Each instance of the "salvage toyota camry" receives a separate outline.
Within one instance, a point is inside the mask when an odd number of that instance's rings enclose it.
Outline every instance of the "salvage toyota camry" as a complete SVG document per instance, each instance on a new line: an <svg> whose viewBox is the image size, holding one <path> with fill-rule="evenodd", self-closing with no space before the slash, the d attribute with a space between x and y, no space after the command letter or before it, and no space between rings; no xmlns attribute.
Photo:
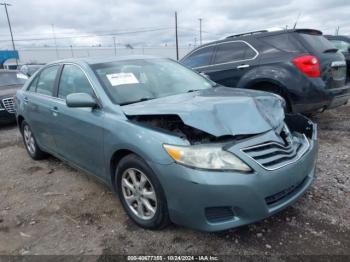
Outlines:
<svg viewBox="0 0 350 262"><path fill-rule="evenodd" d="M37 72L16 96L17 119L27 152L35 161L51 154L92 175L106 183L117 193L126 212L135 223L142 227L152 229L162 228L170 222L206 231L218 231L251 223L272 215L295 202L310 186L314 178L317 149L316 125L301 115L284 115L284 101L279 96L264 92L227 88L217 84L172 60L153 57L138 56L119 58L89 58L58 61L47 65Z"/></svg>

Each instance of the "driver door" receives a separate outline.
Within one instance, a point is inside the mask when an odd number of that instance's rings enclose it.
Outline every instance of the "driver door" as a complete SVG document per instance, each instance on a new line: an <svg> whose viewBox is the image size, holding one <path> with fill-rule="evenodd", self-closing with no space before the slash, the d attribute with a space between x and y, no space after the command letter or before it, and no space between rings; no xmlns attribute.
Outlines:
<svg viewBox="0 0 350 262"><path fill-rule="evenodd" d="M104 114L102 108L71 108L67 106L65 100L66 96L72 93L87 93L96 97L91 84L86 75L80 67L74 64L65 64L59 79L57 95L59 99L55 109L56 111L55 117L56 117L57 128L55 134L55 140L58 152L62 157L84 169L98 176L103 177L105 173L104 166L103 139Z"/></svg>

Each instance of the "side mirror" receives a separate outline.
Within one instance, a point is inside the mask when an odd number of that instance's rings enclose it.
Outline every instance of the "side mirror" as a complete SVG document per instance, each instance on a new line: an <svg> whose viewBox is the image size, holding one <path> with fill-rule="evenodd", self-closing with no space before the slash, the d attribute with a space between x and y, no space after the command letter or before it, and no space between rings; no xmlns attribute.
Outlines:
<svg viewBox="0 0 350 262"><path fill-rule="evenodd" d="M71 93L73 94L69 94L66 98L66 103L68 107L72 107L93 108L97 106L98 105L95 98L90 95L91 94L83 93Z"/></svg>

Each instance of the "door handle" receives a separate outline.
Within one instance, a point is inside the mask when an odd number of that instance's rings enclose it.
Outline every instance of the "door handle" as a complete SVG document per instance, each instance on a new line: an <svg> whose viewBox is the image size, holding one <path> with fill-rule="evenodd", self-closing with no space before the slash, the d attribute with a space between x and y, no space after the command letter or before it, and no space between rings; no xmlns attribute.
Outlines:
<svg viewBox="0 0 350 262"><path fill-rule="evenodd" d="M51 107L52 115L56 117L58 114L58 109L55 105L52 109Z"/></svg>
<svg viewBox="0 0 350 262"><path fill-rule="evenodd" d="M248 64L243 64L238 66L235 68L240 69L249 68L251 66Z"/></svg>

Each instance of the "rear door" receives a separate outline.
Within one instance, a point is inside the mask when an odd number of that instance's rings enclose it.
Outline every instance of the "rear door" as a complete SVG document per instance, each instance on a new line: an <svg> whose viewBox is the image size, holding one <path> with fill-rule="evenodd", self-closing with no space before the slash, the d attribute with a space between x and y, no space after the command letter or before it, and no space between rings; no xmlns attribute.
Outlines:
<svg viewBox="0 0 350 262"><path fill-rule="evenodd" d="M314 33L311 31L310 33L302 32L298 34L301 40L310 52L311 53L319 58L321 69L321 76L326 85L327 89L343 87L346 81L346 64L344 56L334 45L321 34Z"/></svg>
<svg viewBox="0 0 350 262"><path fill-rule="evenodd" d="M26 119L31 127L39 145L44 149L55 152L54 130L55 120L52 116L52 109L57 99L53 97L53 93L56 82L59 69L59 65L53 65L46 68L35 78L34 78L24 96L24 103L26 115Z"/></svg>
<svg viewBox="0 0 350 262"><path fill-rule="evenodd" d="M57 94L58 98L58 102L55 107L55 116L56 122L55 135L55 139L57 146L57 151L61 156L82 168L98 176L103 176L104 172L103 134L103 125L104 116L102 108L90 109L92 108L72 108L67 106L65 100L67 95L74 93L87 93L96 97L94 90L87 76L81 68L74 64L64 64L59 81Z"/></svg>
<svg viewBox="0 0 350 262"><path fill-rule="evenodd" d="M231 41L217 44L215 50L213 58L211 64L204 69L203 72L208 75L209 75L210 79L222 85L232 87L236 87L238 83L242 76L251 70L257 63L256 58L258 55L258 51L252 46L246 42L241 40L234 40L236 41Z"/></svg>

